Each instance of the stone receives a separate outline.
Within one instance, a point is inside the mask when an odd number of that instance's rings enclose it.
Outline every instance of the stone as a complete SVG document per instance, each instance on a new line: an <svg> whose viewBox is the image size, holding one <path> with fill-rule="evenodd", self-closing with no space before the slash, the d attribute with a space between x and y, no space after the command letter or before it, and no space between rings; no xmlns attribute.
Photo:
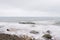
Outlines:
<svg viewBox="0 0 60 40"><path fill-rule="evenodd" d="M31 31L30 32L30 33L35 34L39 34L39 32L34 30L33 30Z"/></svg>

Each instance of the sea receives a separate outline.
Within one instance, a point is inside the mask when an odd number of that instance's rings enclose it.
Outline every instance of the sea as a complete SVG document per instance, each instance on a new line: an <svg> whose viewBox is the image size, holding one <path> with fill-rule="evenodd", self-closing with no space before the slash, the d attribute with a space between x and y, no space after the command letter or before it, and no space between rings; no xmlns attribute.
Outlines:
<svg viewBox="0 0 60 40"><path fill-rule="evenodd" d="M0 30L3 34L4 31L4 33L13 34L20 35L21 34L25 34L30 36L34 36L32 37L39 39L37 38L42 38L42 35L46 33L47 30L51 31L52 38L55 40L56 38L56 40L60 40L60 17L0 17ZM29 32L33 30L38 31L40 33L38 34L33 34ZM13 28L12 29L16 30L16 31L8 32L6 31L7 27L9 29ZM32 23L36 23L35 24L31 24ZM20 23L21 21L22 23L23 24ZM31 23L29 24L27 23ZM25 25L25 23L26 23L26 24ZM18 29L19 30L17 30L17 29Z"/></svg>
<svg viewBox="0 0 60 40"><path fill-rule="evenodd" d="M0 17L0 22L18 22L18 23L22 21L26 21L31 22L35 21L37 24L37 22L45 24L48 23L46 24L50 23L50 24L54 23L54 25L60 25L60 17Z"/></svg>
<svg viewBox="0 0 60 40"><path fill-rule="evenodd" d="M60 21L60 17L0 17L0 22L14 22L25 21L41 21L52 20Z"/></svg>

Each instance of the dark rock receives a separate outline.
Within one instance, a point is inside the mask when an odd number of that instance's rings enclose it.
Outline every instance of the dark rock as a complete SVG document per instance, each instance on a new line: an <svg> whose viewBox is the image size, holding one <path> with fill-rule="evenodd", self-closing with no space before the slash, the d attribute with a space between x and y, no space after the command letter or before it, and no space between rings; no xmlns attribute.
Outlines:
<svg viewBox="0 0 60 40"><path fill-rule="evenodd" d="M36 24L33 22L19 22L19 24Z"/></svg>
<svg viewBox="0 0 60 40"><path fill-rule="evenodd" d="M31 31L30 32L30 33L34 34L38 34L40 33L34 30L33 30Z"/></svg>
<svg viewBox="0 0 60 40"><path fill-rule="evenodd" d="M49 34L44 34L43 37L47 39L51 39L53 37Z"/></svg>
<svg viewBox="0 0 60 40"><path fill-rule="evenodd" d="M51 33L50 30L45 31L50 34Z"/></svg>
<svg viewBox="0 0 60 40"><path fill-rule="evenodd" d="M8 28L7 31L10 31Z"/></svg>
<svg viewBox="0 0 60 40"><path fill-rule="evenodd" d="M0 34L0 40L32 40L32 38L26 35L27 36L21 36L19 37L16 35L4 34Z"/></svg>
<svg viewBox="0 0 60 40"><path fill-rule="evenodd" d="M18 36L14 35L4 34L0 34L0 40L20 40L20 38Z"/></svg>

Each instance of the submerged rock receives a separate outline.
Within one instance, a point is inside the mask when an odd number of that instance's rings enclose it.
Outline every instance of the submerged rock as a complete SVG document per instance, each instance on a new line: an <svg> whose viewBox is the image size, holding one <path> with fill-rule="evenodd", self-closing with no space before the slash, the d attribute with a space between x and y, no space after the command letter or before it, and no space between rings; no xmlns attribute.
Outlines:
<svg viewBox="0 0 60 40"><path fill-rule="evenodd" d="M19 22L19 24L36 24L33 22Z"/></svg>
<svg viewBox="0 0 60 40"><path fill-rule="evenodd" d="M30 33L35 34L39 34L39 32L34 30L33 30L31 31L30 32Z"/></svg>

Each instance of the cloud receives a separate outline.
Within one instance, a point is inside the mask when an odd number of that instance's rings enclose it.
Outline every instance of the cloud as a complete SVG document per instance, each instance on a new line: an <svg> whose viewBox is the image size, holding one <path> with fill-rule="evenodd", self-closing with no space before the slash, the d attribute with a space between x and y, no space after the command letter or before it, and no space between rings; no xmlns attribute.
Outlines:
<svg viewBox="0 0 60 40"><path fill-rule="evenodd" d="M32 17L60 17L60 10L59 12L60 8L60 0L0 0L0 16L18 16L19 17L24 16L24 17L26 16L29 17L27 16Z"/></svg>

